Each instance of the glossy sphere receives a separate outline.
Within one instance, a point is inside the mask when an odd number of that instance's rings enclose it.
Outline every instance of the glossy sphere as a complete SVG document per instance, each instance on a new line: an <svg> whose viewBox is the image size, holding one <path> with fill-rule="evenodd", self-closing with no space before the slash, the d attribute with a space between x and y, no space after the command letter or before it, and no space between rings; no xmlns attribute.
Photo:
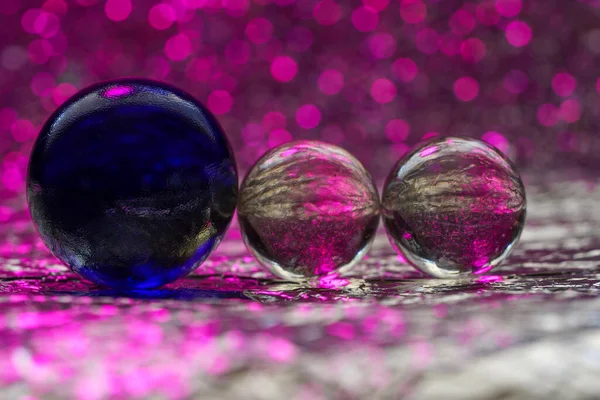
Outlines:
<svg viewBox="0 0 600 400"><path fill-rule="evenodd" d="M524 187L518 174L509 160L496 149L478 140L462 138L445 138L428 143L414 151L398 162L386 181L382 198L384 224L392 243L407 260L421 271L436 277L454 277L470 273L480 274L488 271L508 256L518 239L524 226L526 211L526 201Z"/></svg>
<svg viewBox="0 0 600 400"><path fill-rule="evenodd" d="M317 141L298 141L287 143L271 150L256 163L242 183L238 211L240 224L245 242L261 264L278 276L290 280L300 280L349 268L361 259L371 245L379 220L379 199L373 180L358 160L341 148Z"/></svg>
<svg viewBox="0 0 600 400"><path fill-rule="evenodd" d="M94 86L81 91L54 113L44 126L34 146L29 164L27 191L31 214L42 238L51 251L75 272L96 283L121 289L152 288L177 279L199 266L219 243L233 215L237 198L237 174L234 159L225 136L215 118L188 94L166 85L144 80L125 80Z"/></svg>

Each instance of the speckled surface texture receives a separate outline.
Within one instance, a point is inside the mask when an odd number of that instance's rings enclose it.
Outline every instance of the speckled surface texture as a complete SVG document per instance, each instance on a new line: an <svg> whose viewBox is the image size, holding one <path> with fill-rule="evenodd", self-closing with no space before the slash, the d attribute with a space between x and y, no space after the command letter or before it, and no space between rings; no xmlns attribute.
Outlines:
<svg viewBox="0 0 600 400"><path fill-rule="evenodd" d="M348 276L321 282L319 289L272 281L243 248L238 229L234 225L220 249L193 275L155 291L140 291L125 295L85 283L51 258L33 232L25 212L13 215L0 229L0 399L119 399L124 398L277 399L592 399L600 393L600 271L600 192L597 175L565 172L523 174L528 193L528 221L521 240L511 257L488 277L462 281L426 279L398 260L384 234L378 236L370 253Z"/></svg>
<svg viewBox="0 0 600 400"><path fill-rule="evenodd" d="M599 175L600 134L600 0L0 0L0 399L286 399L430 399L435 400L598 399L600 391L600 210ZM121 295L84 283L50 257L33 231L23 200L27 162L34 140L48 116L78 90L92 83L125 76L139 76L164 81L185 89L214 112L230 139L242 175L270 148L293 139L320 139L340 146L355 155L378 182L384 178L399 158L425 137L456 135L480 138L504 151L523 173L528 197L528 220L521 241L509 259L493 271L498 276L478 281L428 281L398 260L385 235L378 236L368 257L352 271L358 278L323 281L319 290L272 282L243 248L239 231L234 225L217 251L195 274L158 291ZM580 167L588 172L578 173L567 169Z"/></svg>

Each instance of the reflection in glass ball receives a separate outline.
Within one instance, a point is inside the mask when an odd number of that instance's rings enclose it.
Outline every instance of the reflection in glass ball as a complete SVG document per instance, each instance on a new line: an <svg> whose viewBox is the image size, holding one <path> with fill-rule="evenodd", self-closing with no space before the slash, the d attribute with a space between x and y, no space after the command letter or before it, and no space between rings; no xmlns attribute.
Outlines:
<svg viewBox="0 0 600 400"><path fill-rule="evenodd" d="M238 211L240 225L246 244L262 265L278 276L290 280L299 280L347 269L359 261L368 249L374 237L379 220L379 198L372 178L357 159L341 148L317 141L297 141L286 143L269 151L253 167L242 183Z"/></svg>
<svg viewBox="0 0 600 400"><path fill-rule="evenodd" d="M384 223L392 244L410 263L423 272L436 277L448 278L470 273L479 274L487 272L507 257L518 240L524 225L526 213L526 200L524 187L519 175L509 160L496 149L485 143L474 139L448 137L425 144L400 160L387 178L382 197L382 211Z"/></svg>
<svg viewBox="0 0 600 400"><path fill-rule="evenodd" d="M146 80L127 79L98 85L80 91L53 114L44 126L34 146L30 160L27 184L28 199L32 217L43 240L52 252L75 272L92 282L121 289L153 288L172 281L197 268L218 244L232 218L237 198L237 174L234 159L225 135L214 117L192 97L170 86Z"/></svg>

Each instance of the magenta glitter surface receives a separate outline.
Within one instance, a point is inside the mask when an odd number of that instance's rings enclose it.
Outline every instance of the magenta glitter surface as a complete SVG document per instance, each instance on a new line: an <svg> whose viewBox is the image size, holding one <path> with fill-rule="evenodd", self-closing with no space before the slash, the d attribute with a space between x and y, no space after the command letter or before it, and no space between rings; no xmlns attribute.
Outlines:
<svg viewBox="0 0 600 400"><path fill-rule="evenodd" d="M354 1L328 0L0 0L0 399L236 398L255 399L499 399L587 399L599 397L600 277L600 202L598 162L600 151L600 2L596 0L485 0L479 1L372 0ZM370 254L349 275L326 281L316 288L274 282L244 249L239 230L234 227L216 253L193 275L157 291L121 295L84 283L53 259L33 232L23 197L26 162L34 139L47 116L78 89L101 80L133 75L163 80L188 90L213 111L232 140L242 175L267 149L293 139L318 139L342 146L356 156L380 182L396 161L421 139L439 135L465 135L485 140L505 152L523 171L528 197L528 224L514 253L488 277L462 281L427 280L398 259L384 235L377 236Z"/></svg>
<svg viewBox="0 0 600 400"><path fill-rule="evenodd" d="M597 377L600 372L600 273L600 194L598 178L572 173L568 175L547 174L547 180L525 175L526 182L544 182L528 185L530 212L522 240L509 259L494 270L496 274L465 280L423 279L416 270L399 261L383 232L376 239L368 257L345 275L319 283L317 288L275 281L245 251L235 225L211 259L191 275L158 290L133 292L125 295L85 283L48 254L24 214L15 215L0 230L0 399L146 399L218 399L338 399L498 399L499 394L510 392L513 399L590 399L600 393Z"/></svg>

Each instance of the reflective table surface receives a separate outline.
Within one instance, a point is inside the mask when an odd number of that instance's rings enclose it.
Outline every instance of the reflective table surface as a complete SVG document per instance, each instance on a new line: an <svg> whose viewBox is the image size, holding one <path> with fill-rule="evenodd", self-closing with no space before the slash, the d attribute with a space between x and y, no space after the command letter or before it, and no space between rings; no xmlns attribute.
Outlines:
<svg viewBox="0 0 600 400"><path fill-rule="evenodd" d="M84 282L51 257L33 230L26 210L19 203L3 205L0 229L0 398L23 399L119 399L123 398L208 399L398 399L590 399L600 394L600 215L600 181L597 175L563 170L560 174L532 172L523 174L529 202L527 225L514 253L490 275L464 280L428 280L398 258L381 229L367 258L344 276L322 279L307 285L277 281L259 266L244 248L238 227L233 225L222 245L205 264L189 276L157 290L118 292Z"/></svg>

